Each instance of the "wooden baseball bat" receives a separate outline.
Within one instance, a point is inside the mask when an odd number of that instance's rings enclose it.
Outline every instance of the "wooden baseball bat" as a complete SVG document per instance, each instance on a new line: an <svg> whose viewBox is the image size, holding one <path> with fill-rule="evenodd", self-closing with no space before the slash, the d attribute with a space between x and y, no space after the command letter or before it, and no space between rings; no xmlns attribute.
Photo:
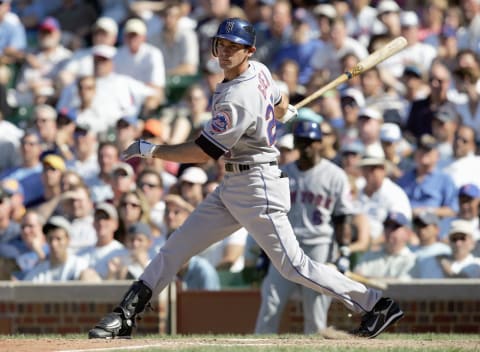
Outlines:
<svg viewBox="0 0 480 352"><path fill-rule="evenodd" d="M383 281L372 278L367 277L360 274L355 273L349 270L343 274L347 277L353 280L361 283L367 286L378 289L382 290L386 289L388 285L384 282ZM331 263L327 263L328 266L338 270L337 266L335 264Z"/></svg>
<svg viewBox="0 0 480 352"><path fill-rule="evenodd" d="M303 107L324 94L326 92L333 89L352 78L357 76L370 69L381 62L397 53L406 47L407 43L406 39L402 36L401 36L394 39L379 49L375 51L367 57L355 65L353 69L342 74L335 79L313 93L296 104L295 103L295 108L299 109Z"/></svg>
<svg viewBox="0 0 480 352"><path fill-rule="evenodd" d="M367 286L368 286L382 290L384 290L387 288L387 284L385 282L371 278L366 277L362 275L349 271L345 271L344 275L353 280L362 283Z"/></svg>

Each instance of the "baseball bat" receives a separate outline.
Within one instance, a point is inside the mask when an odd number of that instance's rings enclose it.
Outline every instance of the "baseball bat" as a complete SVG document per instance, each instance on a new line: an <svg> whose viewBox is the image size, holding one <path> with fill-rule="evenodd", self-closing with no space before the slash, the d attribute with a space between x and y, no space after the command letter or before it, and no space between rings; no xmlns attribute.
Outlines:
<svg viewBox="0 0 480 352"><path fill-rule="evenodd" d="M383 281L372 278L367 277L357 273L355 273L349 270L348 270L343 274L347 277L353 280L361 283L365 285L370 287L375 288L382 290L384 290L387 288L387 284ZM337 270L338 270L337 266L335 264L331 263L329 263L325 264Z"/></svg>
<svg viewBox="0 0 480 352"><path fill-rule="evenodd" d="M294 105L297 110L303 107L324 94L326 92L333 89L352 78L357 76L370 69L386 59L394 55L406 47L407 43L406 39L402 36L401 36L394 39L359 62L354 66L352 70L345 72L332 81L317 90L310 95Z"/></svg>

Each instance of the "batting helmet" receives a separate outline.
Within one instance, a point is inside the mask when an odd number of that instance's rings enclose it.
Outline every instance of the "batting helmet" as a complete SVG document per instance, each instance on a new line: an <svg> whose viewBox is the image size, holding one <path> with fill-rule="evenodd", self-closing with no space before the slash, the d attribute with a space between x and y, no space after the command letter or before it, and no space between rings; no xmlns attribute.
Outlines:
<svg viewBox="0 0 480 352"><path fill-rule="evenodd" d="M213 56L217 57L217 45L218 39L225 39L233 43L242 44L246 46L251 47L255 46L255 30L251 23L245 20L238 18L228 18L222 22L219 26L216 34L213 38L212 43L212 52Z"/></svg>
<svg viewBox="0 0 480 352"><path fill-rule="evenodd" d="M321 128L319 123L307 120L300 120L293 126L293 133L294 137L298 137L318 141L322 140L322 133Z"/></svg>

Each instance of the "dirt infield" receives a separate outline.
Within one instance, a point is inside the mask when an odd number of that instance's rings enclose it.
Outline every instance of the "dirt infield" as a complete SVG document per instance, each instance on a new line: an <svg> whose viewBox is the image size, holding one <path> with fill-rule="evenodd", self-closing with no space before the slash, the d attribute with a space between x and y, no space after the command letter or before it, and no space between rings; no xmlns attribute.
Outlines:
<svg viewBox="0 0 480 352"><path fill-rule="evenodd" d="M67 338L0 338L0 352L28 352L32 351L39 352L51 352L110 351L135 350L140 351L145 348L153 348L160 351L170 351L188 348L208 347L209 346L234 348L236 346L241 347L290 347L308 347L320 350L327 347L334 348L348 348L353 346L373 351L397 349L422 351L430 349L436 349L462 351L480 351L480 341L476 339L448 340L443 339L439 340L434 339L416 340L398 338L369 340L349 337L343 338L339 335L335 336L294 337L250 338L237 337L233 338L221 337L189 338L185 337L179 338L173 338L167 337L155 339L147 339L139 338L128 340L94 340Z"/></svg>

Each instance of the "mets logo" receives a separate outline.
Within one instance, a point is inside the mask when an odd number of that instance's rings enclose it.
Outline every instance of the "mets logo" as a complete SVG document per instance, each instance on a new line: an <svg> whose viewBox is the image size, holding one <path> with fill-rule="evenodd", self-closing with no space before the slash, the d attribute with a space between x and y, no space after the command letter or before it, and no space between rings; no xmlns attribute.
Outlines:
<svg viewBox="0 0 480 352"><path fill-rule="evenodd" d="M228 21L225 26L225 31L228 33L232 32L234 27L234 22L232 21Z"/></svg>
<svg viewBox="0 0 480 352"><path fill-rule="evenodd" d="M230 116L227 112L221 111L223 112L217 112L213 118L212 117L211 126L212 132L216 133L220 133L224 132L230 128L231 126L231 120Z"/></svg>

